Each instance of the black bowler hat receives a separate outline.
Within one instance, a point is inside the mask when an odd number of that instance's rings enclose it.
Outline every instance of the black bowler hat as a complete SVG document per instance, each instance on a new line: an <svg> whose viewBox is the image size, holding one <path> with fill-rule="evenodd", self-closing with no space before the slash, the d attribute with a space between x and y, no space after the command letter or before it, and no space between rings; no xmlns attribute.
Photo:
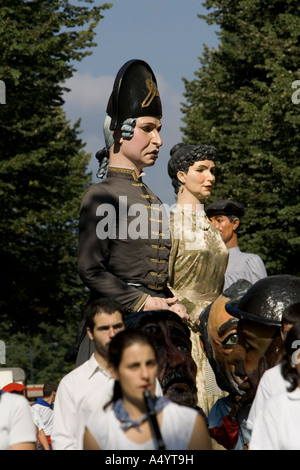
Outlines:
<svg viewBox="0 0 300 470"><path fill-rule="evenodd" d="M157 88L157 83L156 78L150 66L143 60L134 59L125 63L118 72L113 86L113 90L110 96L106 111L111 118L110 130L114 130L128 118L136 118L144 116L152 116L160 119L162 116L162 107L159 92Z"/></svg>
<svg viewBox="0 0 300 470"><path fill-rule="evenodd" d="M230 301L225 304L225 308L228 313L233 316L243 320L247 320L262 324L273 326L280 326L284 310L292 304L300 302L300 278L295 276L285 274L283 275L276 275L263 278L256 282L244 295L237 304Z"/></svg>
<svg viewBox="0 0 300 470"><path fill-rule="evenodd" d="M220 215L234 215L238 217L239 218L243 217L244 213L244 204L235 201L227 200L220 200L212 203L208 205L205 209L206 214L208 217Z"/></svg>

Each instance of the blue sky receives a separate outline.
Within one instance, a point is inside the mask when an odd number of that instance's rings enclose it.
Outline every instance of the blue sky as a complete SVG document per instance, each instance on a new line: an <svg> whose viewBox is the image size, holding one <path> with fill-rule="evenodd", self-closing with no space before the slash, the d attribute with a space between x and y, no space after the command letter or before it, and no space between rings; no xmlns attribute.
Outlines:
<svg viewBox="0 0 300 470"><path fill-rule="evenodd" d="M182 116L180 110L180 105L184 100L184 84L182 78L192 80L199 69L204 43L210 48L217 47L218 39L215 26L210 26L196 15L208 13L199 0L114 0L112 9L102 11L104 17L99 23L95 40L98 45L92 49L93 54L76 64L77 72L66 84L71 90L65 97L65 108L68 118L73 122L81 117L82 138L86 145L86 151L93 154L89 168L92 172L94 182L100 182L96 177L98 165L94 154L105 145L102 128L107 103L115 77L119 69L128 59L142 59L149 63L156 76L163 106L162 133L163 145L160 150L159 157L154 167L145 169L144 180L163 202L172 205L175 201L174 192L167 171L170 147L181 141Z"/></svg>

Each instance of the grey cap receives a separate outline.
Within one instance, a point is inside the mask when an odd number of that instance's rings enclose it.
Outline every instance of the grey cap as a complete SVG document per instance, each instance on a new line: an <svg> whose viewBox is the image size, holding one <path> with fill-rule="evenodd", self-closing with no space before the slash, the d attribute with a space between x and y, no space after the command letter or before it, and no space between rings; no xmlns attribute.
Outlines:
<svg viewBox="0 0 300 470"><path fill-rule="evenodd" d="M206 214L208 217L220 215L234 215L240 218L243 217L244 213L244 204L235 201L229 200L220 200L212 203L208 205L205 209Z"/></svg>

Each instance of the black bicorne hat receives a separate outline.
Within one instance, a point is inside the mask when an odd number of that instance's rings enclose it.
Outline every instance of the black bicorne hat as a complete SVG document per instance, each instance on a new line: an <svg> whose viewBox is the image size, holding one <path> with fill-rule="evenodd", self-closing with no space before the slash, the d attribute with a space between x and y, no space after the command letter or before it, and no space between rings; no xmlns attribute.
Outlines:
<svg viewBox="0 0 300 470"><path fill-rule="evenodd" d="M125 63L121 68L116 76L112 92L109 99L106 112L111 118L110 130L114 130L128 118L136 118L144 116L152 116L160 119L162 116L162 107L159 92L157 88L157 83L156 78L150 66L143 60L134 59Z"/></svg>
<svg viewBox="0 0 300 470"><path fill-rule="evenodd" d="M208 205L205 209L206 214L208 217L222 215L234 215L240 218L243 217L244 213L244 204L235 201L227 200L220 200L212 203Z"/></svg>
<svg viewBox="0 0 300 470"><path fill-rule="evenodd" d="M283 275L276 275L263 278L256 282L245 294L239 302L230 301L225 304L225 308L228 313L233 316L243 320L247 320L266 325L275 326L280 326L284 310L292 304L300 302L300 278L292 275L285 274Z"/></svg>

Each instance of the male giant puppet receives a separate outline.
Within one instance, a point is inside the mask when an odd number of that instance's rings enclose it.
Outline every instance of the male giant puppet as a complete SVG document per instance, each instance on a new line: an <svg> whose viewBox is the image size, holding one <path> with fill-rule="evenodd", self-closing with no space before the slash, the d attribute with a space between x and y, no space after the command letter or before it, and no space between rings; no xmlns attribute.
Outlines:
<svg viewBox="0 0 300 470"><path fill-rule="evenodd" d="M142 169L153 165L158 157L162 140L160 136L162 112L162 106L155 76L149 65L141 60L130 60L123 65L117 74L107 106L107 113L110 118L110 130L113 135L113 142L110 147L108 159L105 151L97 153L97 158L108 162L107 176L101 183L92 185L85 194L81 205L79 227L78 266L80 277L90 292L90 300L101 297L114 297L128 313L144 310L170 309L183 317L187 315L184 307L180 304L167 287L169 254L171 243L168 233L167 216L163 212L161 201L142 180ZM79 343L77 366L90 357L92 344L86 335ZM104 175L106 170L100 162L100 176Z"/></svg>
<svg viewBox="0 0 300 470"><path fill-rule="evenodd" d="M200 316L200 332L205 349L211 353L208 357L216 373L219 386L230 393L227 397L219 399L210 412L208 418L211 435L226 448L239 450L245 448L249 442L250 432L246 426L247 417L260 379L264 372L278 363L282 357L283 347L283 342L280 332L282 314L287 307L300 301L300 278L289 275L268 276L258 281L246 291L242 298L234 299L234 293L228 294L232 296L226 300L226 292L210 306L210 311L203 311Z"/></svg>

